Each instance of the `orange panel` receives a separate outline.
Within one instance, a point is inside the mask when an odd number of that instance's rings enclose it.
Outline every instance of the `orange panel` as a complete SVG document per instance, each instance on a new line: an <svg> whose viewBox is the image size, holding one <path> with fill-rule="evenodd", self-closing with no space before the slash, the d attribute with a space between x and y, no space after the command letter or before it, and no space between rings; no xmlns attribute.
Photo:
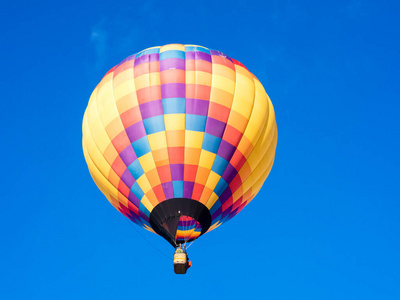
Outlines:
<svg viewBox="0 0 400 300"><path fill-rule="evenodd" d="M184 160L185 164L188 164L197 165L199 162L200 157L201 149L197 148L191 148L187 147L186 146L184 156L185 154Z"/></svg>
<svg viewBox="0 0 400 300"><path fill-rule="evenodd" d="M165 70L161 72L160 73L160 80L163 84L170 83L185 83L185 70L173 69L169 70Z"/></svg>
<svg viewBox="0 0 400 300"><path fill-rule="evenodd" d="M153 156L156 166L158 167L162 166L167 165L169 164L169 160L167 148L163 148L165 149L161 149L152 151Z"/></svg>
<svg viewBox="0 0 400 300"><path fill-rule="evenodd" d="M186 84L186 98L191 98L196 99L207 100L209 101L211 89L211 87L209 86L197 84Z"/></svg>
<svg viewBox="0 0 400 300"><path fill-rule="evenodd" d="M198 169L196 176L196 178L195 182L200 184L205 185L206 182L208 178L210 171L209 169L199 166Z"/></svg>

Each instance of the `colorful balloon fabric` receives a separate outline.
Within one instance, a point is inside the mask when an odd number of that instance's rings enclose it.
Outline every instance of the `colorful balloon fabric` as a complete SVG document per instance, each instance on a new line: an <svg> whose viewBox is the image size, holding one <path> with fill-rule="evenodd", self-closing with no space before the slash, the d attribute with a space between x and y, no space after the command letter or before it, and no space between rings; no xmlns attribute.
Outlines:
<svg viewBox="0 0 400 300"><path fill-rule="evenodd" d="M83 120L83 151L93 180L114 207L133 222L164 237L171 245L191 241L221 225L236 215L251 201L261 188L273 165L277 140L277 128L272 104L259 80L239 62L218 51L195 45L172 44L159 47L149 48L127 58L108 72L92 93Z"/></svg>

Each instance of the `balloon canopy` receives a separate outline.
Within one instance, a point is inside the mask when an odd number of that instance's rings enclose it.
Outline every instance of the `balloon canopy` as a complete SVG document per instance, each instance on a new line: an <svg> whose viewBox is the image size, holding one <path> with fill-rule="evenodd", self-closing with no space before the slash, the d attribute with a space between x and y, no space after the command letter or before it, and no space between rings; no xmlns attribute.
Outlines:
<svg viewBox="0 0 400 300"><path fill-rule="evenodd" d="M172 245L194 240L203 234L216 228L236 215L251 201L261 188L273 165L277 140L277 128L272 104L259 80L241 63L220 52L195 45L170 44L165 46L149 48L127 58L109 71L93 91L83 119L83 151L93 180L114 207L136 224L163 237Z"/></svg>

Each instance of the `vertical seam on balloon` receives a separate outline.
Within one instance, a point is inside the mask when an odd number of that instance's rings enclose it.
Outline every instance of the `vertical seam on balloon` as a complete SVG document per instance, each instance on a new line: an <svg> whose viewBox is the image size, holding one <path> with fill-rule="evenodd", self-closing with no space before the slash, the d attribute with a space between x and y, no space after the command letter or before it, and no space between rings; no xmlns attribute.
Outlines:
<svg viewBox="0 0 400 300"><path fill-rule="evenodd" d="M208 103L206 119L206 125L207 123L209 110L210 108L210 103L212 86L213 66L211 50L207 48L208 51L210 56L211 64L211 70L210 93L208 96ZM195 80L194 88L195 90L195 94L193 95L197 95L196 91L197 89L197 63L196 54L194 54L195 61L194 65L195 72L194 70ZM203 148L204 139L205 135L205 128L202 143L202 145L200 149L200 153L197 168L195 180L195 184L196 182L197 173L198 175L200 166L199 165L201 157L201 151ZM198 200L196 200L200 202L203 191L204 192L206 181L203 187L202 191ZM192 195L192 199L194 190L193 188ZM193 52L196 53L196 51Z"/></svg>
<svg viewBox="0 0 400 300"><path fill-rule="evenodd" d="M116 100L114 90L114 88L115 68L113 72L112 71L111 84L111 93L113 101L111 101L114 106L116 111L118 115L118 117L127 136L126 129L126 128L123 122L122 123L121 115L118 109L118 107L116 103ZM138 216L141 221L142 219L142 217L140 215L140 205L143 198L142 196L142 199L139 199L139 206L137 206L139 212ZM122 159L121 159L124 164L127 168L126 168L131 174L133 178L133 175L128 168L128 167ZM137 157L135 150L133 148L132 143L130 143L130 147L132 147L133 154L134 152ZM115 148L113 144L114 149L117 151L119 157L120 157L120 153ZM128 201L132 203L134 206L134 204L128 197ZM134 87L135 92L136 91L136 87ZM133 83L135 82L132 79ZM106 130L107 136L108 134ZM135 178L135 182L137 182L136 180ZM130 190L131 188L130 186L130 188L128 187ZM143 212L142 212L143 214L145 213Z"/></svg>
<svg viewBox="0 0 400 300"><path fill-rule="evenodd" d="M234 96L236 92L237 84L237 76L236 69L234 73L235 75L234 86L234 90L232 96L232 100L229 108L229 112L225 125L223 133L222 132L221 142L218 148L217 152L217 154L220 148L221 148L222 144L223 137L226 131L228 123L229 118L231 114L233 102L234 100ZM220 196L218 196L218 198L210 209L211 212L213 206L219 201L220 201ZM206 207L207 205L209 200L211 196L211 194L208 200L207 198ZM233 66L234 66L234 64L232 60L229 59L229 61L231 61ZM226 189L229 188L229 183L227 182L228 185ZM214 165L215 160L215 158L213 163ZM221 179L223 174L222 174L220 179L219 180ZM211 97L210 95L210 99L211 101ZM228 57L229 56L225 57L228 58ZM210 172L211 174L211 171ZM222 215L222 212L221 213Z"/></svg>
<svg viewBox="0 0 400 300"><path fill-rule="evenodd" d="M161 79L161 74L160 67L161 61L160 59L161 55L161 51L163 47L164 46L160 46L159 49L159 55L158 59L159 63L160 85L159 86L160 91L161 99L163 114L162 113L164 125L165 140L166 148L165 148L168 161L168 164L165 165L168 166L168 167L171 178L171 179L172 190L175 197L175 193L173 189L172 176L171 164L170 162L169 151L167 133L167 128L165 120L164 110L163 103L164 98L162 92L162 87L161 89L162 84ZM160 178L161 187L162 187L165 196L165 200L169 200L166 194ZM168 201L166 203L167 207L168 205L168 210L171 211L171 208ZM164 214L166 220L167 216L161 205L161 209ZM167 230L168 233L172 234ZM174 240L175 240L176 236L175 235ZM157 172L158 174L158 169Z"/></svg>
<svg viewBox="0 0 400 300"><path fill-rule="evenodd" d="M98 96L99 88L97 88L96 91L95 98L91 105L91 109L97 112L100 121L103 126L103 129L105 132L110 141L110 144L112 144L102 121L98 110ZM92 134L88 119L89 115L85 118L87 124L87 128L89 131L89 136L92 140L98 151L103 158L106 163L108 164L110 168L110 169L109 173L112 169L111 165L109 163L105 158ZM87 152L91 160L96 168L99 172L105 179L107 181L113 186L115 187L119 193L119 189L108 180L108 175L106 176L100 169L95 162L90 154L89 150L88 152ZM117 199L119 205L125 206ZM131 201L127 198L122 194L123 197L127 199L127 201Z"/></svg>
<svg viewBox="0 0 400 300"><path fill-rule="evenodd" d="M253 174L257 173L255 171L257 170L258 172L258 168L266 162L268 163L266 170L263 172L261 174L258 178L254 178L254 181L251 187L253 187L257 181L261 178L263 178L263 176L266 172L267 169L268 171L268 167L272 165L274 161L275 153L275 147L277 143L277 128L274 124L272 131L273 129L273 136L269 144L265 145L266 150L261 159L253 171L252 174ZM248 176L243 183L244 184L250 177L251 176ZM247 190L242 193L244 194L250 190L248 188ZM270 153L270 151L272 148L274 152Z"/></svg>
<svg viewBox="0 0 400 300"><path fill-rule="evenodd" d="M135 68L134 65L132 69L133 73L133 83L135 86L135 90L136 96L138 100L138 105L139 111L141 118L142 123L143 121L143 125L146 135L146 139L148 134L145 125L144 127L144 122L140 105L139 100L138 94L138 90L136 88L136 84L135 79L136 81L134 70L135 72ZM150 55L149 57L148 68L149 83L151 83L150 66ZM146 173L145 173L141 176L145 175L148 182L150 186L152 186L151 185ZM155 162L152 150L150 147L150 152L154 162ZM144 197L139 201L141 202L142 200L146 195L142 196ZM166 216L165 212L162 210L165 216ZM159 47L159 53L161 48L162 47ZM139 157L137 157L137 160L139 160ZM151 84L149 86L151 89ZM158 171L157 174L159 177ZM156 205L152 207L154 208ZM160 182L161 184L161 179Z"/></svg>
<svg viewBox="0 0 400 300"><path fill-rule="evenodd" d="M244 186L246 182L250 177L251 179L251 175L255 173L256 169L264 162L264 159L267 159L269 155L269 151L274 144L276 144L275 140L276 140L275 136L277 135L277 128L275 124L275 120L273 120L274 124L273 123L273 128L271 129L273 132L273 136L271 140L268 145L265 145L265 149L266 149L258 163L250 175L245 178L242 183L242 186ZM269 119L272 117L274 118L274 113L273 109L269 109L269 111L266 122L264 127L265 132L266 132L268 128L267 127ZM242 195L243 195L249 191L262 176L265 173L263 172L259 178L255 178L253 183L248 189L244 190L243 191ZM262 133L259 137L257 142L248 157L250 158L250 156L255 148L257 147L259 142L261 143L263 138L263 134ZM271 157L273 162L275 150ZM270 103L270 101L267 96L268 106ZM247 200L243 199L241 205Z"/></svg>
<svg viewBox="0 0 400 300"><path fill-rule="evenodd" d="M117 107L116 104L114 92L114 81L115 67L114 69L110 75L111 77L111 84L110 82L111 89L112 101L111 102L115 105L115 109L116 111L123 127L124 129L124 126L121 119L120 119L120 115ZM110 141L110 145L114 148L118 155L117 157L120 157L120 153L117 150L112 142L112 140L107 131L106 128L105 124L103 123L103 119L101 118L98 105L100 101L96 101L96 109L98 113L100 121L106 134ZM138 213L138 218L143 225L142 227L145 228L145 223L146 223ZM130 197L127 198L124 196L127 200L128 201L138 208L138 211L140 211L140 206L141 205L137 206L128 198ZM121 195L124 195L120 192L118 187L116 187L116 188ZM122 159L121 159L125 166L128 167ZM96 100L98 100L99 99L96 93ZM110 166L110 171L112 168L110 164Z"/></svg>
<svg viewBox="0 0 400 300"><path fill-rule="evenodd" d="M242 141L251 119L254 111L254 107L256 96L256 86L254 80L253 81L254 93L251 111L250 115L247 121L246 126L244 130L240 140L238 144L237 143L236 151L240 151L238 149ZM229 209L228 207L227 210L231 209L230 210L228 214L228 216L231 212L233 207L234 202L232 202L232 204ZM235 68L235 73L236 75L236 70L237 66L238 65L234 64ZM244 163L239 171L238 169L238 171L237 175L243 167L244 165ZM246 162L247 160L247 159L250 155L250 154L246 157ZM254 146L253 148L250 153L254 150ZM232 196L234 192L235 191L232 191ZM243 181L241 185L242 187L243 185ZM234 156L233 154L232 158ZM231 159L230 162L232 159L231 157ZM222 211L221 214L222 216ZM225 223L224 221L223 223Z"/></svg>

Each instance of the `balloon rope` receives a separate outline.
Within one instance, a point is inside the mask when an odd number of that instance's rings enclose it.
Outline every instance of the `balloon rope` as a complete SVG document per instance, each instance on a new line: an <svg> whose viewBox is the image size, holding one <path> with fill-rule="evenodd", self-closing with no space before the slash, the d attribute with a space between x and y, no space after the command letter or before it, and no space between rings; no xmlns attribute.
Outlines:
<svg viewBox="0 0 400 300"><path fill-rule="evenodd" d="M124 217L124 218L134 229L139 235L140 236L150 245L160 253L167 258L168 258L169 262L171 259L171 258L172 257L168 256L157 247L144 237L135 227L136 227L131 221Z"/></svg>
<svg viewBox="0 0 400 300"><path fill-rule="evenodd" d="M187 249L198 239L196 239L192 241L186 249Z"/></svg>

